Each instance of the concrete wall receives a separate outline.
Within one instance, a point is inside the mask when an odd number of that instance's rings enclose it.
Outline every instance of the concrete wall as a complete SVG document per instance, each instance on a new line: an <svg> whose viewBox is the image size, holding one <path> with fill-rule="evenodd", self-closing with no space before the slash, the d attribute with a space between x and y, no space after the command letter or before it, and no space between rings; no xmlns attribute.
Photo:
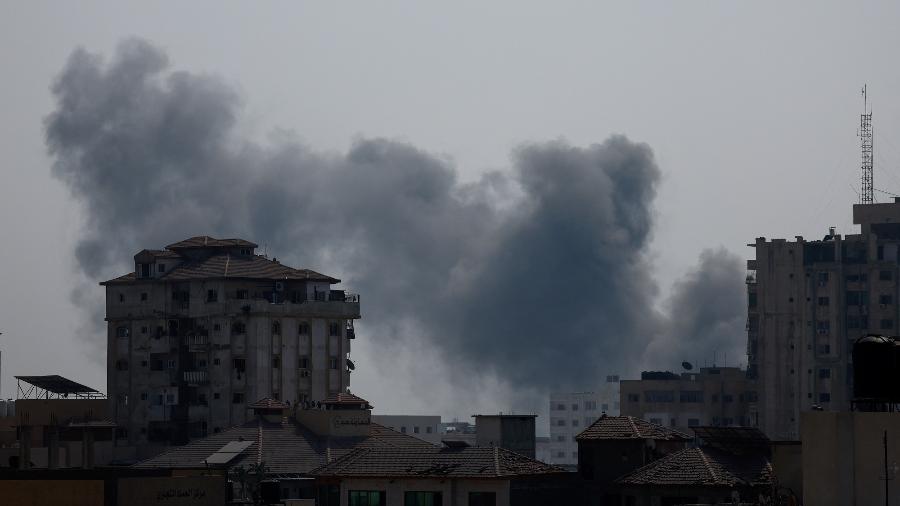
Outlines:
<svg viewBox="0 0 900 506"><path fill-rule="evenodd" d="M535 459L535 416L527 415L475 415L476 423L476 446L498 446Z"/></svg>
<svg viewBox="0 0 900 506"><path fill-rule="evenodd" d="M386 506L404 506L404 495L406 491L438 491L442 493L442 505L447 506L468 506L468 492L496 492L496 506L506 506L510 505L509 496L510 481L502 480L461 480L453 479L445 480L423 479L343 479L340 486L341 506L348 506L349 490L386 491Z"/></svg>
<svg viewBox="0 0 900 506"><path fill-rule="evenodd" d="M900 413L820 412L806 412L801 415L803 478L803 494L804 504L813 504L817 506L858 505L871 505L884 504L884 463L883 433L888 431L887 460L890 467L900 462ZM889 482L890 490L889 499L891 504L900 504L900 482L897 478L897 470L891 469L888 474L893 480Z"/></svg>
<svg viewBox="0 0 900 506"><path fill-rule="evenodd" d="M372 415L372 422L388 427L399 432L407 434L424 440L430 443L437 445L441 445L441 439L440 428L441 420L440 416L420 415Z"/></svg>
<svg viewBox="0 0 900 506"><path fill-rule="evenodd" d="M562 393L551 393L549 405L548 430L549 436L549 462L554 464L572 467L578 464L578 446L574 438L604 413L611 416L617 416L620 411L619 376L609 376L607 381L594 391L586 392Z"/></svg>
<svg viewBox="0 0 900 506"><path fill-rule="evenodd" d="M750 406L756 390L756 383L747 379L745 371L735 367L710 367L680 374L677 379L661 380L624 380L620 382L621 398L621 415L633 416L691 434L691 425L738 426L752 426L756 423L751 414ZM682 392L700 392L702 396L701 402L693 402L693 397L682 399ZM670 402L660 402L653 395L664 392L672 397Z"/></svg>
<svg viewBox="0 0 900 506"><path fill-rule="evenodd" d="M102 506L104 502L104 480L98 479L96 480L0 480L0 503L7 505L31 505L76 506Z"/></svg>

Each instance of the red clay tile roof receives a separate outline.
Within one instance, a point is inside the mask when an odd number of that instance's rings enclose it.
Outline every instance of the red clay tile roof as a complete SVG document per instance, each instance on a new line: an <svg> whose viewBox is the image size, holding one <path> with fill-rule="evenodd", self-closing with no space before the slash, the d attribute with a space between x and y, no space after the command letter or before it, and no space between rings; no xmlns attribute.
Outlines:
<svg viewBox="0 0 900 506"><path fill-rule="evenodd" d="M322 402L323 404L336 405L357 405L364 404L371 408L372 406L364 399L350 393L339 392L330 395Z"/></svg>
<svg viewBox="0 0 900 506"><path fill-rule="evenodd" d="M196 248L209 248L232 247L243 247L254 248L259 246L249 241L237 238L227 239L218 239L207 236L195 236L166 246L166 249L170 250Z"/></svg>
<svg viewBox="0 0 900 506"><path fill-rule="evenodd" d="M602 440L642 439L682 441L688 441L692 439L689 435L631 416L608 416L604 415L599 418L590 426L576 436L576 440Z"/></svg>
<svg viewBox="0 0 900 506"><path fill-rule="evenodd" d="M259 400L247 406L248 408L253 409L284 409L288 407L288 405L278 400L271 398L267 397Z"/></svg>
<svg viewBox="0 0 900 506"><path fill-rule="evenodd" d="M225 466L230 467L263 461L273 474L290 474L303 475L347 454L357 448L406 448L412 450L426 450L435 446L420 439L397 432L376 424L370 424L369 436L351 437L327 437L317 436L303 426L293 422L286 424L256 420L192 442L184 446L174 447L156 457L137 463L132 467L143 468L190 468L205 467L205 460L231 441L253 441Z"/></svg>
<svg viewBox="0 0 900 506"><path fill-rule="evenodd" d="M408 478L508 478L567 472L562 469L495 446L481 446L477 447L447 448L436 447L426 448L399 448L393 447L359 448L336 460L310 473L314 476L341 477Z"/></svg>
<svg viewBox="0 0 900 506"><path fill-rule="evenodd" d="M327 282L331 284L340 283L340 280L308 269L295 269L261 256L232 255L224 253L219 253L197 261L186 260L160 277L140 280L145 281L161 280L166 281L179 281L197 279L219 279L223 278L236 279L297 280L306 280ZM131 282L136 280L133 272L120 277L100 283L101 285Z"/></svg>
<svg viewBox="0 0 900 506"><path fill-rule="evenodd" d="M685 449L672 453L638 469L616 480L616 484L634 486L720 486L725 487L767 485L771 485L773 481L773 470L768 460L763 455L734 455L714 449L694 447Z"/></svg>

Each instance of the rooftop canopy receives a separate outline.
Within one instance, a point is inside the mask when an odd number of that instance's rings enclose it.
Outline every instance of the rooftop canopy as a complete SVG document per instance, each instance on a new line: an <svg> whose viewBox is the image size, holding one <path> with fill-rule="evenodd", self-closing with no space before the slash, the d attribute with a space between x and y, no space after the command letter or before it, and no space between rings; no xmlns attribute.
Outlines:
<svg viewBox="0 0 900 506"><path fill-rule="evenodd" d="M20 398L52 398L67 397L70 395L77 397L95 398L104 396L101 392L58 375L46 375L44 376L14 376L19 382L18 389ZM23 387L22 383L27 385Z"/></svg>

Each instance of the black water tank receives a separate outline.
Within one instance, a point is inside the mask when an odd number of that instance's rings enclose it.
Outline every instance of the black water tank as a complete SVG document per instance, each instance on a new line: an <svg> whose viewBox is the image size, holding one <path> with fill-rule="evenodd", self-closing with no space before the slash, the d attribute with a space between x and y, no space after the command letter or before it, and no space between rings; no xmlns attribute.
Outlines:
<svg viewBox="0 0 900 506"><path fill-rule="evenodd" d="M889 392L891 401L895 403L900 403L900 337L893 337L893 344L892 348L893 354L893 358L892 371L890 375L889 386Z"/></svg>
<svg viewBox="0 0 900 506"><path fill-rule="evenodd" d="M853 352L854 399L867 399L888 400L892 395L895 364L895 348L893 340L883 336L873 335L868 335L859 339L854 343Z"/></svg>

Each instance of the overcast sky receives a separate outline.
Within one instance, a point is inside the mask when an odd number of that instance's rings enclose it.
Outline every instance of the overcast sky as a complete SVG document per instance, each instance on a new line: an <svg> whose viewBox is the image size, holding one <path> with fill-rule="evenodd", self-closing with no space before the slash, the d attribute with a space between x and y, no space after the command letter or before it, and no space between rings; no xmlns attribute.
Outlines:
<svg viewBox="0 0 900 506"><path fill-rule="evenodd" d="M0 152L3 156L0 213L3 241L0 251L0 349L3 355L1 396L15 397L13 374L60 374L105 390L105 371L79 334L84 314L70 296L80 276L73 251L85 224L86 212L52 173L44 137L44 118L55 108L50 86L76 47L111 58L123 38L139 36L167 53L172 69L217 76L238 93L241 105L235 127L244 138L263 140L280 131L288 131L319 152L345 153L356 139L379 137L401 141L449 161L464 181L475 181L488 170L505 170L513 164L509 154L522 143L560 139L582 148L620 133L651 146L661 173L650 245L652 273L663 295L693 267L705 249L722 247L744 258L752 252L745 245L756 237L820 237L833 225L843 234L852 231L850 209L858 188L860 87L868 83L875 124L875 188L900 194L900 75L898 65L900 4L893 2L500 2L455 2L450 6L386 2L322 2L218 3L6 2L0 10ZM421 367L372 363L374 343L356 340L353 389L377 397L372 403L393 411L428 411L428 402L407 400L408 384L421 380ZM481 406L436 406L438 413L464 415Z"/></svg>

